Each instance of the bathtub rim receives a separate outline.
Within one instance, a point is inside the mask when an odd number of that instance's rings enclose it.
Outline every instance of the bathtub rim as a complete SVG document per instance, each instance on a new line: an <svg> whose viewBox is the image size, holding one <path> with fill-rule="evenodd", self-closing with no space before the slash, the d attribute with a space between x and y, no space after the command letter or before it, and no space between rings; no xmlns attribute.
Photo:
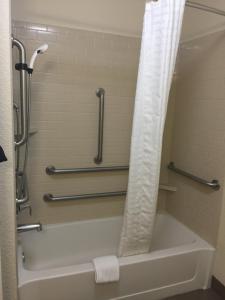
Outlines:
<svg viewBox="0 0 225 300"><path fill-rule="evenodd" d="M39 280L45 280L49 279L54 278L64 277L87 272L94 272L94 270L92 262L77 264L72 265L39 270L30 270L25 268L22 257L23 250L22 249L22 245L18 243L18 286L19 288L29 283ZM192 243L182 245L165 249L160 250L156 250L145 254L141 254L133 256L123 257L119 257L120 266L135 264L143 262L147 260L154 260L167 257L171 257L187 253L202 251L209 251L213 253L216 249L200 237L190 229L168 213L160 213L170 217L176 220L180 225L191 233L195 239ZM66 226L66 224L71 224L75 222L70 222L68 223L63 223L62 226ZM110 218L103 218L103 220L115 218L114 216ZM60 223L55 225L60 227ZM86 221L90 222L93 220L88 220ZM55 226L54 224L47 226ZM78 221L81 222L87 222L85 221ZM95 220L100 220L98 219L92 219Z"/></svg>

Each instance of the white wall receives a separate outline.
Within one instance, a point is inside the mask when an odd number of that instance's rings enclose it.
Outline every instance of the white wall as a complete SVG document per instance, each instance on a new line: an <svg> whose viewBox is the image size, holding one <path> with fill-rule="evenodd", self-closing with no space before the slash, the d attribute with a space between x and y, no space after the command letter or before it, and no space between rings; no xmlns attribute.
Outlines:
<svg viewBox="0 0 225 300"><path fill-rule="evenodd" d="M15 204L14 181L14 153L13 140L12 95L11 64L11 37L10 24L11 20L10 11L10 0L0 0L0 34L1 38L0 49L0 66L1 64L0 80L0 143L4 149L8 158L8 161L0 164L0 234L1 256L3 280L3 284L4 300L16 300L17 298L16 258L15 219Z"/></svg>
<svg viewBox="0 0 225 300"><path fill-rule="evenodd" d="M145 0L93 0L66 0L62 1L48 0L12 0L13 18L17 20L24 21L35 22L45 24L57 25L69 27L78 27L116 33L121 33L131 35L138 35L142 29L142 22L144 11Z"/></svg>
<svg viewBox="0 0 225 300"><path fill-rule="evenodd" d="M219 233L218 240L216 256L214 270L214 275L224 286L225 284L225 197L223 197L223 203L220 221Z"/></svg>
<svg viewBox="0 0 225 300"><path fill-rule="evenodd" d="M225 28L225 17L206 12L197 9L186 7L184 20L183 25L183 26L182 40L188 40L200 35L204 35L206 33L210 31L216 30L217 28L221 26ZM202 4L210 6L218 9L225 10L225 1L223 0L199 0L195 2Z"/></svg>
<svg viewBox="0 0 225 300"><path fill-rule="evenodd" d="M216 178L222 183L225 178L225 163L224 154L225 142L223 137L225 133L225 107L224 98L225 94L224 83L225 70L221 65L222 58L224 57L225 45L224 32L218 32L218 33L206 36L188 43L184 44L180 51L177 78L173 136L172 141L171 160L175 162L178 167L203 178ZM216 192L212 192L196 183L170 172L169 178L169 182L173 185L177 186L177 192L168 195L167 207L168 211L213 245L216 247L222 199L222 189Z"/></svg>
<svg viewBox="0 0 225 300"><path fill-rule="evenodd" d="M2 277L1 262L1 251L0 253L0 300L3 300L3 296L2 283Z"/></svg>
<svg viewBox="0 0 225 300"><path fill-rule="evenodd" d="M48 0L12 0L12 11L13 19L22 21L26 21L39 23L72 27L78 27L103 31L132 35L141 35L144 10L145 0L112 0L66 0L62 1ZM183 29L182 40L190 39L197 35L199 35L221 26L225 26L225 18L211 14L195 9L186 7L185 16ZM198 3L200 3L225 10L225 0L198 0Z"/></svg>
<svg viewBox="0 0 225 300"><path fill-rule="evenodd" d="M104 134L103 159L102 166L113 165L127 165L129 161L131 131L139 54L140 38L127 37L84 30L70 29L51 25L50 29L44 24L33 25L27 22L20 22L16 21L13 31L14 35L26 46L28 58L35 48L44 43L49 43L49 50L37 60L32 78L31 127L38 132L30 138L28 171L29 183L29 193L33 211L31 218L25 209L18 217L19 223L40 221L44 224L70 222L76 220L105 217L122 214L125 197L112 197L107 199L96 199L92 201L75 201L68 203L47 203L43 201L43 194L50 193L56 195L83 194L88 193L127 190L127 172L76 175L48 176L45 171L47 165L53 165L59 168L84 167L95 167L94 158L97 148L98 114L98 100L95 94L97 87L103 87L106 92ZM15 99L19 99L19 83L18 72L14 71L14 83Z"/></svg>

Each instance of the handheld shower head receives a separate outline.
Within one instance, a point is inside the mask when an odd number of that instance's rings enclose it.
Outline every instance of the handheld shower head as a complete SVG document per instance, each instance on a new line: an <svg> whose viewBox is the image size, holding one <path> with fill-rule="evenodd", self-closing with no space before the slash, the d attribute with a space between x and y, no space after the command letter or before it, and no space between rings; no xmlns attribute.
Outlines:
<svg viewBox="0 0 225 300"><path fill-rule="evenodd" d="M34 51L33 56L32 54L31 59L29 65L30 73L34 72L33 71L34 64L38 54L43 54L46 50L47 52L48 47L48 44L44 44L42 45Z"/></svg>
<svg viewBox="0 0 225 300"><path fill-rule="evenodd" d="M38 54L43 54L46 50L47 52L48 46L48 44L44 44L37 49L36 50Z"/></svg>

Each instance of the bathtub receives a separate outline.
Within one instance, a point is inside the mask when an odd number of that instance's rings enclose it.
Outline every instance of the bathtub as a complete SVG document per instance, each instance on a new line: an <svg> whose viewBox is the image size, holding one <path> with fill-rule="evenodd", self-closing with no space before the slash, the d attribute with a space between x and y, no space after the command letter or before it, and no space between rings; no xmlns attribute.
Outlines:
<svg viewBox="0 0 225 300"><path fill-rule="evenodd" d="M93 266L91 262L94 257L117 253L122 223L122 217L117 217L87 221L81 221L56 225L45 225L42 232L28 232L20 234L18 250L18 271L20 300L103 300L114 299L147 300L163 299L173 295L197 289L204 289L209 287L212 262L215 249L186 227L171 216L166 214L157 214L152 246L150 253L123 258L119 258L121 274L119 283L95 284Z"/></svg>

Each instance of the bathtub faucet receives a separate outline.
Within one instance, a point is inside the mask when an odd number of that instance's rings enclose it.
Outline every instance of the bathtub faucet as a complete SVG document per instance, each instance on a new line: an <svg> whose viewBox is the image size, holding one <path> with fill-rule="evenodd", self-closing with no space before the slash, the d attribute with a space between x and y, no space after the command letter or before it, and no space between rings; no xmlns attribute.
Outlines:
<svg viewBox="0 0 225 300"><path fill-rule="evenodd" d="M32 224L26 224L18 225L17 228L17 232L19 233L24 232L31 231L35 230L39 232L40 231L42 231L42 224L40 223L36 223Z"/></svg>

